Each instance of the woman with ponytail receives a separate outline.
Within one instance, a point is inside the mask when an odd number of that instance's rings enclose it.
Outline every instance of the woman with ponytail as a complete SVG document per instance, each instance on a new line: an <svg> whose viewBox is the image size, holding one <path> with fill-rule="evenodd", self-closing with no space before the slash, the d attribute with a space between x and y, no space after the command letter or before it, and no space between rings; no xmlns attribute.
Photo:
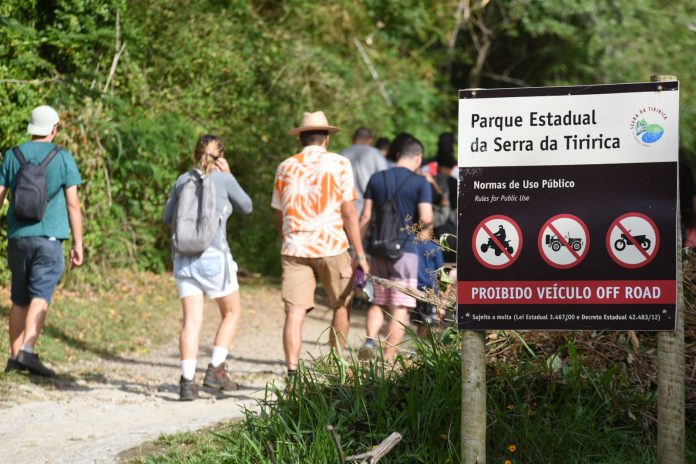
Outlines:
<svg viewBox="0 0 696 464"><path fill-rule="evenodd" d="M200 332L203 324L204 295L216 301L221 317L221 321L216 334L211 358L202 385L221 390L237 390L238 386L226 371L225 361L236 331L241 311L237 267L226 239L226 222L233 211L237 210L245 214L252 212L252 202L230 171L229 165L224 156L224 148L220 139L212 134L199 137L194 154L197 173L190 171L180 176L173 187L164 212L164 222L172 225L178 203L178 196L182 186L194 175L209 176L214 187L216 211L220 216L219 226L209 247L199 255L182 255L173 250L174 274L183 310L183 324L180 336L181 371L180 384L180 400L189 401L198 398L198 389L195 378Z"/></svg>

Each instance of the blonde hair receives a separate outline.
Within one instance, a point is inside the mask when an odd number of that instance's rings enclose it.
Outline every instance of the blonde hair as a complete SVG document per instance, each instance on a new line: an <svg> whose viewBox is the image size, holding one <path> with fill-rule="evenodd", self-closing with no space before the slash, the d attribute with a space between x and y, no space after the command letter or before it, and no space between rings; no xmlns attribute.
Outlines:
<svg viewBox="0 0 696 464"><path fill-rule="evenodd" d="M212 135L202 135L197 142L194 154L194 158L198 168L205 173L208 174L215 169L215 161L224 155L224 147L219 137Z"/></svg>

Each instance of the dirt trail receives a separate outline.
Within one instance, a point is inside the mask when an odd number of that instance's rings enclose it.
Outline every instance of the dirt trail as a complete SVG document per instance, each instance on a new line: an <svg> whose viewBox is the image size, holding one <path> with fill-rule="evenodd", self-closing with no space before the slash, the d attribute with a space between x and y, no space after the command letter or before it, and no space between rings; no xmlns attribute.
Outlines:
<svg viewBox="0 0 696 464"><path fill-rule="evenodd" d="M120 453L165 434L194 430L222 421L241 417L244 407L254 407L256 399L262 397L266 383L283 379L284 367L281 335L283 320L283 311L278 288L268 287L262 291L242 292L243 320L228 360L228 368L234 372L237 380L244 388L227 396L201 390L201 400L188 403L178 403L178 384L179 372L178 341L173 337L171 342L146 355L126 354L116 359L90 361L75 365L58 365L58 374L67 372L80 380L57 382L52 390L35 385L18 385L18 395L25 393L40 400L17 404L0 400L0 462L17 464L30 463L91 463L116 462ZM328 352L328 331L331 314L323 305L308 315L303 334L303 351L315 354ZM216 307L210 302L206 309L206 321L201 339L197 378L200 383L207 364L218 317ZM355 312L352 319L351 344L356 347L364 331L364 314ZM172 308L173 317L178 317L178 308Z"/></svg>

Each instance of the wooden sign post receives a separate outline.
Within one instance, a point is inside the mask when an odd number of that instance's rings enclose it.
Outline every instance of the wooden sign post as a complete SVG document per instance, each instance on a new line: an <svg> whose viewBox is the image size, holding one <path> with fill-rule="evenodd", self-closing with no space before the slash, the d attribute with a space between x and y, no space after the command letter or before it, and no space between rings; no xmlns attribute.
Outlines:
<svg viewBox="0 0 696 464"><path fill-rule="evenodd" d="M658 332L657 376L658 390L657 404L658 414L657 445L658 464L685 464L685 364L684 341L684 305L681 250L682 246L681 235L679 226L677 237L677 250L679 254L677 261L678 296L676 314L676 326L674 331ZM652 82L673 81L677 80L676 76L655 75L650 77ZM678 214L678 224L681 216ZM679 206L679 196L677 198Z"/></svg>

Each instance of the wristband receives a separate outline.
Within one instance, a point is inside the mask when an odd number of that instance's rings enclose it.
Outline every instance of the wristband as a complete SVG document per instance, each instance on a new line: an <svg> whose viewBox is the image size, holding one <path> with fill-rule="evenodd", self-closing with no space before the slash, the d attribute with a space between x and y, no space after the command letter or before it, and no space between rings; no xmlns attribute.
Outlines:
<svg viewBox="0 0 696 464"><path fill-rule="evenodd" d="M356 256L357 260L362 260L366 259L366 256L364 255L358 255Z"/></svg>

